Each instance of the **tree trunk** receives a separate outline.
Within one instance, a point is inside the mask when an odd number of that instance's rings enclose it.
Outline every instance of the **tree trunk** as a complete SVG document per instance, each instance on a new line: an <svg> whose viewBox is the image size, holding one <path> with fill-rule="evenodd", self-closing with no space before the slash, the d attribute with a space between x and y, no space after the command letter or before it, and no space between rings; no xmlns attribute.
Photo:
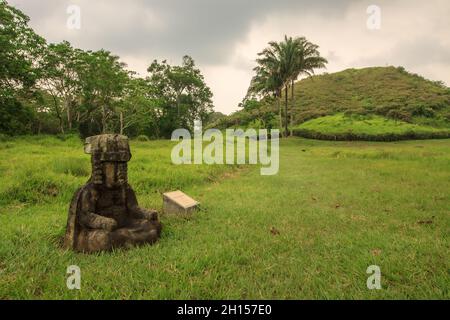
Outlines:
<svg viewBox="0 0 450 320"><path fill-rule="evenodd" d="M281 97L280 95L276 95L278 96L276 97L279 111L279 129L282 134L283 127L282 124L282 112L281 103L280 99L281 101ZM283 135L281 134L280 136L282 137Z"/></svg>
<svg viewBox="0 0 450 320"><path fill-rule="evenodd" d="M56 115L59 121L60 130L62 134L65 134L64 129L63 120L63 116L61 114L61 110L59 109L58 102L55 96L52 95L55 108Z"/></svg>
<svg viewBox="0 0 450 320"><path fill-rule="evenodd" d="M104 105L102 107L102 133L106 133L106 109Z"/></svg>
<svg viewBox="0 0 450 320"><path fill-rule="evenodd" d="M294 114L295 102L294 91L294 87L295 83L293 79L292 81L291 86L291 102L292 104L290 118L290 126L291 126L290 131L290 135L292 138L293 134L293 128L294 122L293 124Z"/></svg>
<svg viewBox="0 0 450 320"><path fill-rule="evenodd" d="M124 125L123 113L121 110L120 115L120 134L123 135Z"/></svg>
<svg viewBox="0 0 450 320"><path fill-rule="evenodd" d="M69 131L73 130L72 129L72 125L71 112L70 101L69 101L66 99L65 101L67 117L68 127Z"/></svg>
<svg viewBox="0 0 450 320"><path fill-rule="evenodd" d="M285 90L285 128L284 133L285 137L288 137L288 86L286 83Z"/></svg>
<svg viewBox="0 0 450 320"><path fill-rule="evenodd" d="M180 96L181 95L177 94L176 102L177 110L177 116L178 128L182 127L181 126L180 111Z"/></svg>
<svg viewBox="0 0 450 320"><path fill-rule="evenodd" d="M62 117L59 117L59 120L60 130L62 134L65 134L64 128L63 121Z"/></svg>

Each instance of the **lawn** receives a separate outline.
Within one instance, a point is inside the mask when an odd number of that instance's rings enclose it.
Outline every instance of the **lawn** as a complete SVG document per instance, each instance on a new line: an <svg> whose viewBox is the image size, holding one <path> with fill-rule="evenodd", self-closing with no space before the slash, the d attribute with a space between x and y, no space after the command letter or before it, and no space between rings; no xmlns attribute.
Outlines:
<svg viewBox="0 0 450 320"><path fill-rule="evenodd" d="M162 209L161 192L179 188L201 202L201 210L189 219L165 216L161 218L164 227L162 237L156 245L93 255L78 254L61 249L60 240L64 232L69 202L73 192L88 179L90 167L89 156L82 154L82 144L73 137L64 141L53 138L28 137L0 143L0 299L26 298L37 299L185 299L230 299L234 298L275 299L345 298L368 299L428 298L449 299L450 165L450 140L433 140L384 143L376 142L330 142L292 138L281 142L279 175L261 176L258 166L177 166L170 164L171 141L132 142L133 157L129 169L129 181L137 192L141 205ZM66 268L77 264L81 269L81 290L67 290L66 285ZM382 290L368 290L366 268L377 264L381 269Z"/></svg>

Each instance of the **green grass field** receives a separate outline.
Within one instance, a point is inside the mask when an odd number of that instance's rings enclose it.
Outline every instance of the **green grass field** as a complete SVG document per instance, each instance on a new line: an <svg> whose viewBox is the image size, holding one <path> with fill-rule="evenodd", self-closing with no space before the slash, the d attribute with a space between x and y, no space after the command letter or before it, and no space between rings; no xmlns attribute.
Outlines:
<svg viewBox="0 0 450 320"><path fill-rule="evenodd" d="M341 298L371 299L430 298L449 299L450 161L450 140L433 140L386 143L366 142L330 142L292 138L281 142L279 175L261 176L258 166L174 166L170 162L171 141L132 142L133 157L129 167L129 181L137 192L141 206L162 209L161 192L180 188L201 202L201 210L189 219L161 216L164 227L162 237L156 245L93 255L78 254L61 249L60 240L64 233L69 202L74 191L87 180L90 170L89 156L82 153L82 145L75 137L64 141L53 138L26 137L0 143L0 299L28 298L35 299L78 299L93 298L116 299L196 299L269 298L280 299ZM81 269L81 291L66 289L66 270L69 265L78 265ZM366 268L371 265L380 265L382 290L368 290Z"/></svg>

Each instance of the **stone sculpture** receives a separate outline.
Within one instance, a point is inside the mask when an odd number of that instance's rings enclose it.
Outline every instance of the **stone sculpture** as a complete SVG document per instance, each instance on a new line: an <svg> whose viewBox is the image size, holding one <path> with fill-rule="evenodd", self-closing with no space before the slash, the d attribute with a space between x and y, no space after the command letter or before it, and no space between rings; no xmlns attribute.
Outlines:
<svg viewBox="0 0 450 320"><path fill-rule="evenodd" d="M91 154L92 172L90 180L76 192L71 202L64 243L65 247L76 251L89 253L110 250L114 248L125 247L154 243L160 236L162 226L159 221L158 214L155 210L147 210L139 207L135 194L127 180L127 162L132 158L127 137L113 134L104 134L87 138L85 145L85 152Z"/></svg>

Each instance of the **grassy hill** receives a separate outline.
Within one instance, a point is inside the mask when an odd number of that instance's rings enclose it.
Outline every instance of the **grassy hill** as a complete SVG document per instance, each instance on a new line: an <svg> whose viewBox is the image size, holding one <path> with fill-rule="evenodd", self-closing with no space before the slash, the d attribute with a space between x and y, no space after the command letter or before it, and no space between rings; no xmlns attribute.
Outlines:
<svg viewBox="0 0 450 320"><path fill-rule="evenodd" d="M292 113L294 126L297 126L309 120L341 113L347 115L371 116L375 115L394 120L400 120L407 123L449 129L450 125L450 89L442 83L428 80L418 75L410 73L401 67L373 67L361 69L348 69L337 73L318 75L297 82L295 88L295 101L293 106L289 96L290 113ZM251 104L251 107L237 112L224 119L220 119L215 125L221 127L239 126L244 127L260 122L266 127L278 127L278 110L274 99L264 99L258 103Z"/></svg>

